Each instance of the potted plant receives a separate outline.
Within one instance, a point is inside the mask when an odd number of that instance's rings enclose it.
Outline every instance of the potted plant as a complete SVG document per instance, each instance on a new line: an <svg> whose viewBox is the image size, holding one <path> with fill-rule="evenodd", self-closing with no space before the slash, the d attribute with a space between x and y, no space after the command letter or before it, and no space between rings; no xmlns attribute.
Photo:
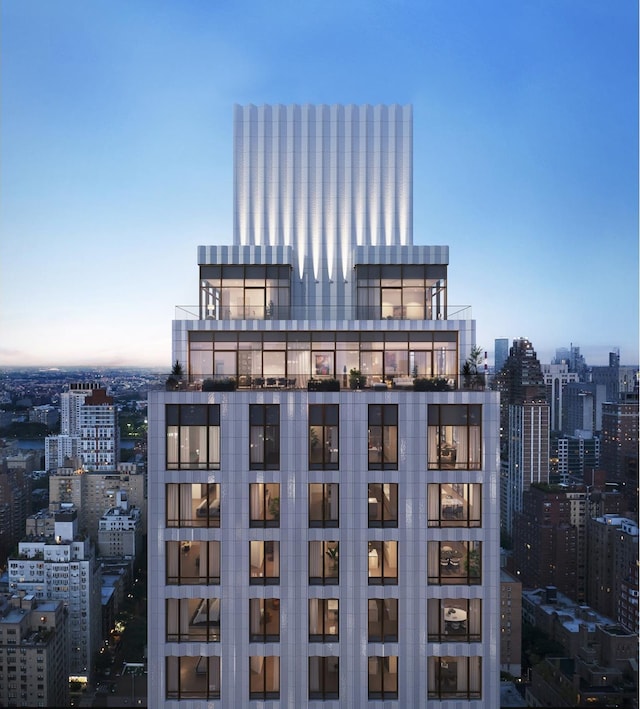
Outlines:
<svg viewBox="0 0 640 709"><path fill-rule="evenodd" d="M478 346L474 346L462 367L461 371L465 388L470 389L480 389L484 387L484 377L479 371L481 367L482 349Z"/></svg>
<svg viewBox="0 0 640 709"><path fill-rule="evenodd" d="M349 373L349 385L351 389L362 389L366 382L366 376L362 375L361 371L354 368L352 368Z"/></svg>
<svg viewBox="0 0 640 709"><path fill-rule="evenodd" d="M268 507L269 513L274 520L279 520L280 510L280 497L274 497L269 500Z"/></svg>
<svg viewBox="0 0 640 709"><path fill-rule="evenodd" d="M415 391L449 391L451 387L445 378L422 378L416 378L413 383Z"/></svg>
<svg viewBox="0 0 640 709"><path fill-rule="evenodd" d="M205 379L202 385L202 390L207 392L216 391L234 391L236 388L236 380L232 377L224 377L226 378L213 379L211 378Z"/></svg>
<svg viewBox="0 0 640 709"><path fill-rule="evenodd" d="M176 360L173 366L170 374L166 381L166 388L168 391L175 390L179 389L183 378L184 372L183 368L179 360Z"/></svg>

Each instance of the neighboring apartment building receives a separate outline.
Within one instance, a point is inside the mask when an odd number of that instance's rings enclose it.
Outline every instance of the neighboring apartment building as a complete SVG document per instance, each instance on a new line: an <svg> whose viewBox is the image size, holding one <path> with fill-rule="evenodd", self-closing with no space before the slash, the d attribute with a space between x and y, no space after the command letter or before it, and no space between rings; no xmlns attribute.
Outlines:
<svg viewBox="0 0 640 709"><path fill-rule="evenodd" d="M59 468L49 478L49 503L74 504L78 510L79 518L79 529L86 532L94 542L97 542L100 521L106 511L115 506L119 493L129 506L134 506L140 510L142 530L146 530L146 505L145 476L140 472L132 472L132 466L125 464L120 464L117 469L107 472L87 472L81 467L71 467Z"/></svg>
<svg viewBox="0 0 640 709"><path fill-rule="evenodd" d="M564 390L567 384L571 382L578 382L578 374L575 372L570 372L566 363L559 364L543 364L542 369L545 385L547 389L547 401L550 407L550 430L553 432L560 432L562 428L563 398Z"/></svg>
<svg viewBox="0 0 640 709"><path fill-rule="evenodd" d="M586 438L590 436L599 435L602 428L602 405L606 400L606 388L604 384L600 384L580 382L570 382L565 387L563 394L562 409L562 433L566 436L578 436Z"/></svg>
<svg viewBox="0 0 640 709"><path fill-rule="evenodd" d="M638 455L639 433L639 410L638 393L626 395L620 402L604 402L602 410L601 467L607 472L607 482L615 482L627 488L629 497L637 497L638 487Z"/></svg>
<svg viewBox="0 0 640 709"><path fill-rule="evenodd" d="M550 441L551 447L551 461L555 468L553 474L559 483L566 484L577 481L585 482L591 479L591 472L600 468L600 440L596 437L583 437L567 436L565 437L552 437Z"/></svg>
<svg viewBox="0 0 640 709"><path fill-rule="evenodd" d="M607 514L603 516L589 519L587 523L588 567L587 602L595 609L613 619L618 619L621 614L621 607L626 602L627 591L623 591L622 584L634 575L634 569L638 564L638 526L636 522L627 518L612 514Z"/></svg>
<svg viewBox="0 0 640 709"><path fill-rule="evenodd" d="M0 599L0 707L69 707L69 677L68 614L62 601L48 601L38 600L31 594L23 593Z"/></svg>
<svg viewBox="0 0 640 709"><path fill-rule="evenodd" d="M553 586L582 604L586 597L587 552L586 533L586 522L588 502L586 489L582 487L566 487L558 485L534 485L524 494L523 511L517 514L514 523L513 548L509 567L526 589Z"/></svg>
<svg viewBox="0 0 640 709"><path fill-rule="evenodd" d="M522 639L522 582L502 568L500 576L500 666L501 672L506 672L515 677L520 677L521 671Z"/></svg>
<svg viewBox="0 0 640 709"><path fill-rule="evenodd" d="M119 434L117 410L111 397L96 383L71 383L69 391L61 393L61 431L59 435L48 437L45 441L45 467L49 472L69 465L68 459L80 458L84 470L102 472L115 470L119 461Z"/></svg>
<svg viewBox="0 0 640 709"><path fill-rule="evenodd" d="M469 319L450 319L447 303L447 246L411 246L411 109L407 107L327 106L249 107L235 108L235 245L198 248L200 299L195 318L173 321L173 360L182 363L186 374L176 390L149 394L149 704L155 706L247 706L254 700L273 707L318 705L324 699L333 707L421 706L432 700L443 708L499 706L499 627L498 394L486 390L460 390L458 373L474 343L475 323Z"/></svg>
<svg viewBox="0 0 640 709"><path fill-rule="evenodd" d="M116 506L107 510L99 522L98 541L98 552L101 557L131 557L133 561L137 559L142 550L142 543L143 533L140 510L135 507L130 507L126 501L122 499L123 493L118 493Z"/></svg>
<svg viewBox="0 0 640 709"><path fill-rule="evenodd" d="M501 526L508 535L512 534L515 515L522 510L524 492L534 483L543 484L549 482L550 444L550 407L546 400L546 390L542 370L532 343L523 337L514 341L502 371L495 377L495 384L500 394L501 456Z"/></svg>
<svg viewBox="0 0 640 709"><path fill-rule="evenodd" d="M9 586L12 593L25 592L40 600L62 601L69 614L68 653L70 660L69 670L72 675L88 679L92 677L94 653L98 650L100 642L100 569L96 563L94 550L88 538L77 534L77 515L75 510L62 510L56 514L54 537L28 538L19 543L17 556L9 556Z"/></svg>

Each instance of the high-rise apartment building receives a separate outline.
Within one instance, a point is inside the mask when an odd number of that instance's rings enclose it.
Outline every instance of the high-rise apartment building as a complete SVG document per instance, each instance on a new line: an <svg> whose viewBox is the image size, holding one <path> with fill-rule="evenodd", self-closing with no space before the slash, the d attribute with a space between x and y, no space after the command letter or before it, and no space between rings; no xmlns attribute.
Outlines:
<svg viewBox="0 0 640 709"><path fill-rule="evenodd" d="M19 542L17 555L8 557L9 586L12 593L25 592L40 600L62 601L69 615L69 626L67 651L70 662L69 670L72 675L89 680L93 673L94 653L99 649L101 625L100 570L96 563L94 550L88 538L78 534L76 510L70 509L57 512L53 537L29 538Z"/></svg>
<svg viewBox="0 0 640 709"><path fill-rule="evenodd" d="M561 364L543 364L542 369L545 385L547 389L547 401L550 407L550 423L551 431L558 432L562 430L563 399L564 389L569 382L578 382L578 374L574 372L569 372L567 364L563 363Z"/></svg>
<svg viewBox="0 0 640 709"><path fill-rule="evenodd" d="M78 511L78 524L80 531L88 534L92 541L97 542L100 521L105 512L115 506L119 495L124 497L129 506L134 506L140 510L142 529L146 529L146 495L144 475L138 472L133 472L128 464L118 464L117 469L107 472L87 472L81 467L69 467L59 468L49 476L49 496L50 504L73 504Z"/></svg>
<svg viewBox="0 0 640 709"><path fill-rule="evenodd" d="M460 389L460 367L474 344L475 324L471 319L450 319L447 304L448 247L411 245L411 107L390 106L249 106L235 108L235 245L199 247L199 318L173 321L173 360L182 363L186 373L177 389L149 394L149 704L157 707L201 706L218 698L223 706L249 706L251 700L268 701L268 706L315 706L327 699L333 707L419 706L436 699L439 706L498 706L499 656L498 394Z"/></svg>
<svg viewBox="0 0 640 709"><path fill-rule="evenodd" d="M523 493L534 483L543 484L549 482L550 408L546 400L546 388L541 366L531 342L523 337L515 340L501 372L495 377L495 384L500 394L501 458L501 524L507 534L512 534L514 515L522 510Z"/></svg>
<svg viewBox="0 0 640 709"><path fill-rule="evenodd" d="M638 394L626 395L620 402L604 402L602 411L601 466L606 471L608 481L616 482L629 487L631 495L637 494L638 479L639 408Z"/></svg>
<svg viewBox="0 0 640 709"><path fill-rule="evenodd" d="M117 410L111 396L96 383L71 383L68 391L61 393L61 434L54 436L50 436L45 439L45 467L49 472L68 465L67 459L80 458L84 469L90 471L113 471L119 462L119 434Z"/></svg>
<svg viewBox="0 0 640 709"><path fill-rule="evenodd" d="M509 342L508 338L496 338L494 341L494 373L496 374L500 372L509 355Z"/></svg>
<svg viewBox="0 0 640 709"><path fill-rule="evenodd" d="M0 707L61 707L69 705L69 660L68 629L69 619L63 601L38 600L31 594L20 593L4 598L0 596Z"/></svg>
<svg viewBox="0 0 640 709"><path fill-rule="evenodd" d="M525 588L544 588L551 585L581 604L586 597L587 553L586 524L588 508L588 496L585 486L533 485L523 494L523 509L515 515L513 527L513 552L509 560L509 568L522 583Z"/></svg>

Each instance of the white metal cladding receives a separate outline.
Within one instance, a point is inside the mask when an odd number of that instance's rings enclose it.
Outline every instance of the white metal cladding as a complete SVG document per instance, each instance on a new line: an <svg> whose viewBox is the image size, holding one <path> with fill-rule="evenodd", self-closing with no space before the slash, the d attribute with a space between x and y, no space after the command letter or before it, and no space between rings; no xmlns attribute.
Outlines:
<svg viewBox="0 0 640 709"><path fill-rule="evenodd" d="M412 245L412 107L395 105L304 105L234 106L234 243L242 245L290 245L295 247L301 276L307 259L311 260L315 278L322 279L325 267L329 278L346 277L351 250L355 246Z"/></svg>

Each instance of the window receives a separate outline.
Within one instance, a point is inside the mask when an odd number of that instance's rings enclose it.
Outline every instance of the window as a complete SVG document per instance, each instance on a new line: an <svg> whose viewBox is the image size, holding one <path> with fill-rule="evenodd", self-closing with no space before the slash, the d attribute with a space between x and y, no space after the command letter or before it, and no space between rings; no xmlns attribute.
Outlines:
<svg viewBox="0 0 640 709"><path fill-rule="evenodd" d="M458 699L479 699L481 695L481 657L428 657L428 697L435 699L453 698Z"/></svg>
<svg viewBox="0 0 640 709"><path fill-rule="evenodd" d="M398 485L394 483L369 483L368 488L368 513L369 527L398 527Z"/></svg>
<svg viewBox="0 0 640 709"><path fill-rule="evenodd" d="M339 469L339 406L335 404L311 404L309 408L309 470L323 470Z"/></svg>
<svg viewBox="0 0 640 709"><path fill-rule="evenodd" d="M322 484L311 483L308 487L309 493L309 527L338 527L339 493L339 485L336 483Z"/></svg>
<svg viewBox="0 0 640 709"><path fill-rule="evenodd" d="M396 585L398 582L398 541L370 541L368 545L368 581L369 585Z"/></svg>
<svg viewBox="0 0 640 709"><path fill-rule="evenodd" d="M280 519L280 485L276 483L256 483L250 485L250 527L279 527Z"/></svg>
<svg viewBox="0 0 640 709"><path fill-rule="evenodd" d="M371 404L368 409L368 466L370 470L377 469L398 470L398 405Z"/></svg>
<svg viewBox="0 0 640 709"><path fill-rule="evenodd" d="M220 584L220 543L216 541L168 541L166 545L166 581L168 585Z"/></svg>
<svg viewBox="0 0 640 709"><path fill-rule="evenodd" d="M249 658L250 668L250 699L279 699L280 693L280 665L278 656L252 656Z"/></svg>
<svg viewBox="0 0 640 709"><path fill-rule="evenodd" d="M447 542L428 542L428 583L440 585L476 585L481 583L481 567L482 557L481 553L482 543L477 541Z"/></svg>
<svg viewBox="0 0 640 709"><path fill-rule="evenodd" d="M479 642L481 638L481 599L428 599L428 640L432 642Z"/></svg>
<svg viewBox="0 0 640 709"><path fill-rule="evenodd" d="M250 404L250 470L278 470L280 465L280 413L278 404Z"/></svg>
<svg viewBox="0 0 640 709"><path fill-rule="evenodd" d="M249 619L250 623L250 642L275 642L280 640L280 603L279 599L250 599Z"/></svg>
<svg viewBox="0 0 640 709"><path fill-rule="evenodd" d="M368 699L398 699L398 656L370 656L368 659Z"/></svg>
<svg viewBox="0 0 640 709"><path fill-rule="evenodd" d="M339 636L339 603L338 599L323 599L315 598L309 600L309 642L334 642L338 640Z"/></svg>
<svg viewBox="0 0 640 709"><path fill-rule="evenodd" d="M481 527L481 484L448 483L446 484L428 484L428 527Z"/></svg>
<svg viewBox="0 0 640 709"><path fill-rule="evenodd" d="M220 484L192 483L177 484L171 483L166 485L166 513L167 527L220 527Z"/></svg>
<svg viewBox="0 0 640 709"><path fill-rule="evenodd" d="M181 657L170 656L166 658L166 681L167 685L166 694L167 699L220 699L220 657L193 656Z"/></svg>
<svg viewBox="0 0 640 709"><path fill-rule="evenodd" d="M167 404L166 409L166 461L167 469L220 469L220 419L219 404Z"/></svg>
<svg viewBox="0 0 640 709"><path fill-rule="evenodd" d="M275 541L250 541L250 583L254 585L276 585L280 583L279 574L279 542Z"/></svg>
<svg viewBox="0 0 640 709"><path fill-rule="evenodd" d="M309 583L315 585L336 585L339 581L339 543L336 541L311 541L309 544Z"/></svg>
<svg viewBox="0 0 640 709"><path fill-rule="evenodd" d="M314 656L309 658L309 699L337 699L339 696L339 658L336 656Z"/></svg>
<svg viewBox="0 0 640 709"><path fill-rule="evenodd" d="M448 469L479 470L481 466L481 404L441 404L439 405L430 405L428 409L428 469Z"/></svg>
<svg viewBox="0 0 640 709"><path fill-rule="evenodd" d="M398 642L398 599L368 599L368 642Z"/></svg>
<svg viewBox="0 0 640 709"><path fill-rule="evenodd" d="M220 642L220 598L196 598L194 599L166 599L166 636L167 642Z"/></svg>

